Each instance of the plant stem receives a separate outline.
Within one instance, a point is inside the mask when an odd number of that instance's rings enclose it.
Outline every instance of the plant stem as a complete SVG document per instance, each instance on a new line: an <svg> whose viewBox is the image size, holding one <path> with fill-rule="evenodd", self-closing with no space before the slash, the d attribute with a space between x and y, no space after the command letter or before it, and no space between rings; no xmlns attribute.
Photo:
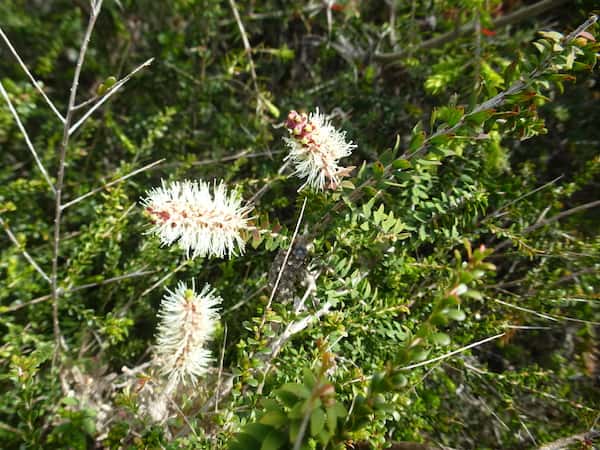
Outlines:
<svg viewBox="0 0 600 450"><path fill-rule="evenodd" d="M51 282L53 326L55 345L53 360L53 366L56 366L59 359L62 340L58 315L59 298L60 294L57 283L59 248L60 250L60 226L62 214L62 192L64 181L66 157L69 140L69 129L73 116L76 97L81 72L87 50L93 29L101 7L103 0L97 0L92 6L88 23L80 50L74 74L64 123L62 141L61 139L57 181L56 186L53 248Z"/></svg>

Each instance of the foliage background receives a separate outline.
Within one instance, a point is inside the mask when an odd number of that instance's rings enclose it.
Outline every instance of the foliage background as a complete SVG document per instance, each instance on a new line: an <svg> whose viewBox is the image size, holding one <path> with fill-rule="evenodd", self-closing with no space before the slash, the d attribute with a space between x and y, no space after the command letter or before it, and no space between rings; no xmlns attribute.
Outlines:
<svg viewBox="0 0 600 450"><path fill-rule="evenodd" d="M66 345L59 377L51 362L53 343L49 287L5 235L0 236L0 437L3 448L127 447L220 448L266 408L260 401L284 383L302 380L303 368L316 369L325 350L334 354L335 366L328 376L346 407L370 386L366 377L387 367L433 357L503 331L503 338L456 357L407 373L407 386L384 395L386 410L372 412L368 425L343 437L344 446L368 442L375 448L403 440L457 448L528 448L595 428L598 420L598 275L599 264L598 209L589 208L528 232L528 227L598 198L599 72L582 72L561 91L553 84L536 103L536 113L545 121L547 133L538 135L534 116L521 129L536 135L524 141L517 131L489 126L481 139L453 139L438 146L446 151L411 162L378 194L355 200L345 194L310 194L301 233L317 232L294 274L318 274L316 295L308 303L308 314L330 299L333 311L295 337L280 351L260 393L262 365L256 357L282 325L294 320L290 301L307 287L289 275L290 290L276 297L265 333L256 335L270 291L269 277L280 249L286 249L299 212L298 180L277 174L284 156L283 129L277 127L289 109L324 110L359 145L348 164L365 167L354 181L376 176L389 148L408 149L415 124L421 121L429 134L433 109L443 105L474 106L505 88L505 69L512 61L530 58L537 29L571 31L597 6L593 1L566 1L538 16L526 16L510 26L493 28L491 20L534 2L518 1L336 2L329 11L323 4L268 0L237 3L251 44L256 83L229 2L209 0L145 1L106 1L97 23L82 75L79 101L91 97L109 76L120 78L149 57L156 59L86 123L69 147L65 192L68 200L162 157L165 162L75 205L64 216L59 276L61 281L60 322ZM223 373L234 375L233 390L214 415L197 412L216 387L217 368L198 392L180 394L180 412L164 426L150 425L137 408L135 392L115 388L109 376L148 361L163 289L192 278L212 284L224 299L221 328L212 345L215 356L224 348ZM177 180L186 178L225 179L249 198L267 182L271 188L259 199L257 225L280 234L249 246L244 256L228 261L215 259L186 262L177 249L165 249L144 233L148 225L137 200L162 179ZM89 7L87 2L15 0L0 3L0 25L60 109L64 110ZM0 110L0 215L41 267L50 268L53 200L10 114L4 106ZM462 302L466 319L440 327L452 339L424 346L422 355L409 354L412 333L428 320L435 299L452 288L457 272L453 251L466 252L463 241L500 248L488 258L497 270L486 275L475 296ZM55 175L62 128L3 46L0 76L48 171ZM419 49L420 43L479 17L484 33L470 33L433 48ZM407 53L391 62L376 55L402 49ZM340 198L348 205L322 221ZM101 405L108 408L112 421L99 421ZM83 394L81 376L95 388ZM113 278L139 272L143 275L111 282Z"/></svg>

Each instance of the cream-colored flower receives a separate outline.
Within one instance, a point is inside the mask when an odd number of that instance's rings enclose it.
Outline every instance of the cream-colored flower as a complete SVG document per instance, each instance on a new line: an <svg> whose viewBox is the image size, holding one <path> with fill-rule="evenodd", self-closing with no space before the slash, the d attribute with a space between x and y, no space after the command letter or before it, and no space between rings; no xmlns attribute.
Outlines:
<svg viewBox="0 0 600 450"><path fill-rule="evenodd" d="M242 206L242 198L234 191L228 192L224 183L213 183L213 194L207 181L186 181L167 184L163 181L161 187L150 190L142 203L153 221L153 225L150 232L158 235L164 245L170 245L177 241L188 257L213 255L218 257L231 256L244 251L244 241L241 235L242 230L248 228L249 214L252 207Z"/></svg>
<svg viewBox="0 0 600 450"><path fill-rule="evenodd" d="M351 154L356 145L346 141L346 132L335 129L327 118L317 110L309 115L292 111L288 115L285 125L291 136L288 138L284 138L290 152L287 157L294 165L294 173L301 178L307 178L301 189L307 185L317 190L336 189L340 183L340 179L347 175L354 167L343 167L338 164L339 160Z"/></svg>
<svg viewBox="0 0 600 450"><path fill-rule="evenodd" d="M175 291L170 291L162 300L159 313L160 322L158 328L156 351L156 360L160 367L162 373L169 377L169 391L180 385L189 382L194 386L197 378L204 375L211 364L212 359L210 351L205 347L215 330L219 319L219 315L215 308L222 300L207 283L199 294L195 292L194 286L190 289L181 281Z"/></svg>

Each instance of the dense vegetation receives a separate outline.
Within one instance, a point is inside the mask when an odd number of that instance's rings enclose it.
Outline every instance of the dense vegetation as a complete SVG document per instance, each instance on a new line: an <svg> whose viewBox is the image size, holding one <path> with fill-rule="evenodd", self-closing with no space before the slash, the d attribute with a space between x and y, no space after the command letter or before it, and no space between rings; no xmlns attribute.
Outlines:
<svg viewBox="0 0 600 450"><path fill-rule="evenodd" d="M54 0L10 0L0 2L0 79L3 93L0 110L0 355L0 448L230 448L234 449L389 448L536 448L551 441L555 448L590 448L600 425L600 285L599 184L600 102L594 1L519 0L325 1L106 0L102 2ZM188 257L177 245L165 246L149 230L151 220L140 201L162 181L222 180L254 207L244 253L233 257ZM208 282L222 299L217 327L209 344L213 364L196 385L184 384L164 394L164 378L153 358L161 299L181 281L201 287ZM335 189L306 189L285 160L288 110L312 112L319 108L357 147L341 164L356 167ZM24 72L18 54L50 99L46 101ZM86 52L81 52L87 29L92 34ZM15 115L28 133L27 144ZM85 111L100 104L83 122ZM74 78L80 80L70 100Z"/></svg>

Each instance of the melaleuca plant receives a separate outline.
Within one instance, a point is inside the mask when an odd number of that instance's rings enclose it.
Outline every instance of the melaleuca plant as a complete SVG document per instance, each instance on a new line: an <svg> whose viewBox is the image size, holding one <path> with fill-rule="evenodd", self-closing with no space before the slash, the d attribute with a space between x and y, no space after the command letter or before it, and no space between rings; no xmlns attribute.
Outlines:
<svg viewBox="0 0 600 450"><path fill-rule="evenodd" d="M451 342L450 336L442 331L453 321L465 321L466 315L461 305L462 301L482 300L482 294L473 287L486 273L495 270L494 265L483 260L492 252L482 247L473 251L466 242L467 260L463 262L460 253L456 251L456 265L449 281L451 286L432 298L432 310L429 318L422 322L414 333L407 332L393 360L389 360L385 369L357 380L367 384L366 390L351 398L347 405L337 397L335 384L328 381L327 372L335 372L336 355L331 354L323 342L316 342L320 357L317 373L305 368L302 383L286 383L274 390L271 398L261 402L262 412L256 423L247 424L230 445L229 449L271 449L340 448L345 448L345 443L363 441L373 443L376 433L369 425L387 419L389 413L394 410L394 395L409 390L408 372L419 367L431 365L483 343L477 343L441 356L428 359L433 349L447 347ZM483 341L499 338L502 334Z"/></svg>
<svg viewBox="0 0 600 450"><path fill-rule="evenodd" d="M77 4L11 2L0 4L0 29L8 57L0 59L2 97L8 108L0 108L0 278L0 387L0 439L2 447L85 448L378 448L412 446L522 448L566 437L590 439L597 419L598 319L596 296L599 252L595 193L597 173L597 110L595 16L578 27L586 1L563 7L559 28L573 31L563 34L529 22L535 17L551 18L562 2L383 2L236 2L101 2Z"/></svg>

